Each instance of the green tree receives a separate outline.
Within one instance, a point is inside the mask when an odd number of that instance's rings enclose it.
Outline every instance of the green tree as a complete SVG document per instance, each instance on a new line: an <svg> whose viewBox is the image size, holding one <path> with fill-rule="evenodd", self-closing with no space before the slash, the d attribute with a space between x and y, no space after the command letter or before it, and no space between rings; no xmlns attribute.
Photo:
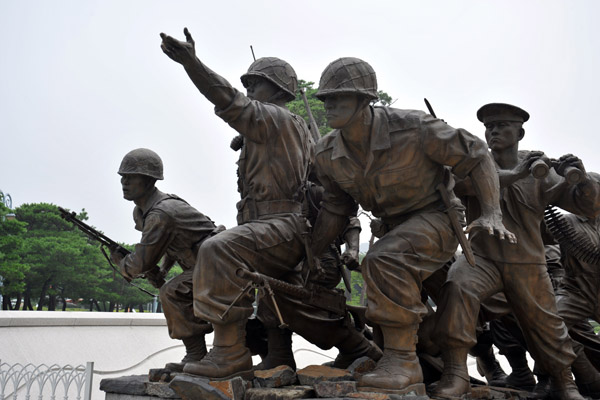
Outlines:
<svg viewBox="0 0 600 400"><path fill-rule="evenodd" d="M24 249L24 243L22 235L25 233L27 224L12 218L5 218L11 211L0 202L0 293L3 298L2 310L13 310L11 298L16 297L16 308L20 307L21 295L25 288L24 279L29 270L29 266L21 262Z"/></svg>

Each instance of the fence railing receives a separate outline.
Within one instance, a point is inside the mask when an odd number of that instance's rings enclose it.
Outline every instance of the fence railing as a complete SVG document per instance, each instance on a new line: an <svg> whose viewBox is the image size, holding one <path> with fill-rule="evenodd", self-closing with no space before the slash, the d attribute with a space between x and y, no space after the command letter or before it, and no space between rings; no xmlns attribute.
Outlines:
<svg viewBox="0 0 600 400"><path fill-rule="evenodd" d="M93 373L93 362L88 362L84 365L74 366L68 365L64 366L54 365L12 364L0 363L0 400L15 400L19 398L27 400L34 398L41 400L45 398L55 400L57 395L66 400L70 397L78 400L91 400Z"/></svg>

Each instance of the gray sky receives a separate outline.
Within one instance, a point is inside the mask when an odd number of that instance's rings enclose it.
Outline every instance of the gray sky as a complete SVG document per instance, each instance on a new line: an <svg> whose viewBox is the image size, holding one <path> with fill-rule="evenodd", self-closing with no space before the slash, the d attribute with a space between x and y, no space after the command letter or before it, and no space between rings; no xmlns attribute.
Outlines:
<svg viewBox="0 0 600 400"><path fill-rule="evenodd" d="M483 128L474 115L478 107L489 102L508 102L526 109L531 116L521 148L543 150L552 158L569 152L580 156L589 171L600 171L596 131L584 122L600 112L599 79L600 63L598 18L600 2L594 0L482 1L308 1L300 2L268 1L186 1L31 1L0 1L0 37L4 37L0 62L0 123L2 158L0 189L12 196L15 207L25 203L48 202L78 211L85 207L93 224L116 240L134 244L140 239L131 219L132 203L123 200L117 170L123 156L137 146L156 150L165 163L165 180L156 185L165 192L178 194L218 223L235 226L236 181L235 164L238 155L228 148L235 131L213 114L213 106L199 94L183 70L160 51L160 31L182 39L185 25L195 38L198 57L241 90L240 76L252 61L249 45L253 45L257 57L277 56L291 63L301 79L317 82L326 64L344 55L366 59L376 71L380 88L397 100L393 107L424 109L423 97L429 98L438 116L483 138Z"/></svg>

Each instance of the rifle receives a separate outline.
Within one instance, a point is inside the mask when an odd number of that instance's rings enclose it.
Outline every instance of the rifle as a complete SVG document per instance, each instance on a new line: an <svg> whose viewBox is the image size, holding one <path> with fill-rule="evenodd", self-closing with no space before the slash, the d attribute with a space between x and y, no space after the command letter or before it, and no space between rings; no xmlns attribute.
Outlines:
<svg viewBox="0 0 600 400"><path fill-rule="evenodd" d="M58 208L62 218L72 223L90 238L100 243L101 244L100 249L111 267L131 285L151 296L155 297L158 296L132 283L130 278L123 275L118 268L116 268L105 251L104 247L108 247L111 252L118 252L124 256L130 254L130 251L126 249L108 237L77 218L75 212L69 212L59 206ZM160 288L165 282L164 277L159 267L157 266L144 273L141 277L146 277L153 286Z"/></svg>
<svg viewBox="0 0 600 400"><path fill-rule="evenodd" d="M475 262L474 255L471 248L470 243L466 236L460 223L460 218L456 209L451 203L447 186L450 179L450 171L445 167L443 182L437 185L436 189L437 189L447 210L447 214L450 220L453 229L467 261L471 266L475 267ZM431 116L437 119L437 117L431 105L425 97L424 101Z"/></svg>
<svg viewBox="0 0 600 400"><path fill-rule="evenodd" d="M312 137L316 145L319 140L321 136L318 126L314 117L312 111L308 102L307 96L302 88L300 88L299 91L301 95L309 120L309 125Z"/></svg>
<svg viewBox="0 0 600 400"><path fill-rule="evenodd" d="M240 293L228 307L220 317L223 320L230 310L244 294L248 293L253 289L257 289L267 293L272 300L278 318L280 322L280 327L288 327L284 321L274 296L274 292L278 292L300 300L304 303L330 312L341 317L345 316L348 311L346 304L346 299L342 290L338 289L328 289L317 284L309 283L305 286L291 284L259 273L246 270L239 267L236 271L236 275L241 278L248 280L248 284L240 291Z"/></svg>

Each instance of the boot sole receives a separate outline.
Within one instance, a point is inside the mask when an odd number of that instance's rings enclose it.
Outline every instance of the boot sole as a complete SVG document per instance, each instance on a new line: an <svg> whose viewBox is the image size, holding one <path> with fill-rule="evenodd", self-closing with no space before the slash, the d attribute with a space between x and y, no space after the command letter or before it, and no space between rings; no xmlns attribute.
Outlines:
<svg viewBox="0 0 600 400"><path fill-rule="evenodd" d="M361 386L357 388L359 392L369 392L391 394L397 394L401 395L406 394L413 392L418 396L422 396L426 395L426 391L424 383L416 383L418 384L413 384L401 389L388 389L384 388Z"/></svg>

